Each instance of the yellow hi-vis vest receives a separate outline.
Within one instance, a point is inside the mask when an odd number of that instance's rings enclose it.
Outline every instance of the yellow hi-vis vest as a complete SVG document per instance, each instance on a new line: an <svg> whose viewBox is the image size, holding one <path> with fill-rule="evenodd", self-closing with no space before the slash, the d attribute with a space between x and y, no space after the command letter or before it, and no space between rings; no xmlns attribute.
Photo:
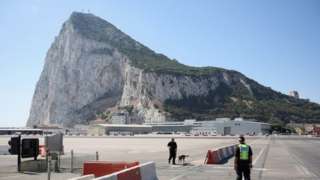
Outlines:
<svg viewBox="0 0 320 180"><path fill-rule="evenodd" d="M245 144L239 144L240 154L240 160L249 160L249 146Z"/></svg>

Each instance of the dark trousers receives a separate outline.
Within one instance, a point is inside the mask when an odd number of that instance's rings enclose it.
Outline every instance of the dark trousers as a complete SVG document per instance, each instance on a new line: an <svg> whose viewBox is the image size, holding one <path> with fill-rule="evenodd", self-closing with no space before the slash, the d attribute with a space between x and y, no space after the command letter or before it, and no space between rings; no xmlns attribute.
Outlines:
<svg viewBox="0 0 320 180"><path fill-rule="evenodd" d="M171 160L173 160L173 164L177 164L175 163L176 157L176 151L174 151L170 150L169 153L169 157L168 161L170 165Z"/></svg>
<svg viewBox="0 0 320 180"><path fill-rule="evenodd" d="M247 165L242 166L244 165L238 165L237 169L236 170L237 176L237 180L242 180L242 177L244 177L244 180L250 180L250 167Z"/></svg>

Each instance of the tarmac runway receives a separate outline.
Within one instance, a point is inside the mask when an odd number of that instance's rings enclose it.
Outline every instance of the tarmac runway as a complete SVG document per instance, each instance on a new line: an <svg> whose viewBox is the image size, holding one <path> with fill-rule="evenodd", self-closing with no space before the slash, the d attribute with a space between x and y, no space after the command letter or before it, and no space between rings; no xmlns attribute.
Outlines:
<svg viewBox="0 0 320 180"><path fill-rule="evenodd" d="M254 154L253 157L253 166L251 177L254 180L281 180L285 179L302 180L320 180L320 155L319 151L320 145L320 139L300 138L291 138L271 137L267 139L249 140L248 143L252 146ZM235 173L233 169L233 163L234 159L230 159L229 162L223 165L204 165L196 166L172 178L172 180L198 180L215 179L224 180L235 179ZM167 177L164 179L170 179Z"/></svg>
<svg viewBox="0 0 320 180"><path fill-rule="evenodd" d="M157 174L160 180L213 180L211 179L224 180L235 179L235 173L233 169L233 159L222 165L204 165L204 161L208 150L237 143L237 137L175 137L178 144L178 154L188 154L190 157L186 159L188 165L168 165L168 150L166 146L171 136L167 137L64 137L65 152L69 152L72 148L75 153L89 154L93 155L98 151L100 160L119 161L132 161L136 160L142 162L152 161L156 162ZM294 136L290 137L276 136L268 137L247 137L247 143L253 148L253 160L252 179L264 180L301 179L312 180L320 179L320 138L300 137ZM46 174L42 173L34 175L22 174L15 173L15 169L14 165L16 160L14 156L0 155L0 167L0 179L22 179L26 180L31 179L46 179ZM64 179L75 176L79 176L79 174L68 173L64 174L52 174L52 179ZM4 147L7 143L8 137L0 137L0 146Z"/></svg>

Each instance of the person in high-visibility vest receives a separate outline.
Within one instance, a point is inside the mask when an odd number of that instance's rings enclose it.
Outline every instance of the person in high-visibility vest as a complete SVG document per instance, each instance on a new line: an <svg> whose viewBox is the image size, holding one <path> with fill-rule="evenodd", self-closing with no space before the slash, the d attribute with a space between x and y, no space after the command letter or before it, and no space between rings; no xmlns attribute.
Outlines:
<svg viewBox="0 0 320 180"><path fill-rule="evenodd" d="M237 174L237 180L242 180L242 178L243 176L245 180L250 180L250 171L252 167L252 150L250 146L245 143L245 138L242 136L240 136L239 139L239 144L236 149L235 155L234 168Z"/></svg>

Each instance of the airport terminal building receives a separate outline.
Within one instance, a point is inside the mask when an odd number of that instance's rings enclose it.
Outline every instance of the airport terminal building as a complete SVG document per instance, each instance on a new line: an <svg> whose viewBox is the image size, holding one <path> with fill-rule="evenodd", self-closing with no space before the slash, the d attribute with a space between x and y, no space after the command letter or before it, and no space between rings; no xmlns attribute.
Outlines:
<svg viewBox="0 0 320 180"><path fill-rule="evenodd" d="M129 124L97 124L90 126L88 130L88 134L91 135L125 135L144 134L148 134L152 132L152 127L148 125Z"/></svg>
<svg viewBox="0 0 320 180"><path fill-rule="evenodd" d="M270 133L271 125L267 123L256 122L258 121L254 120L255 119L245 120L242 118L237 118L233 120L229 118L217 118L216 120L208 121L185 120L184 122L172 122L147 124L152 126L152 131L155 132L165 133L168 132L179 132L196 134L201 135L241 135L239 134L248 135L252 135L265 134Z"/></svg>
<svg viewBox="0 0 320 180"><path fill-rule="evenodd" d="M241 118L237 118L233 120L229 118L217 118L216 120L208 121L197 121L193 119L180 122L149 123L143 124L142 125L136 124L96 124L89 127L88 132L89 135L123 135L146 134L153 133L162 134L181 133L199 135L241 135L239 134L248 135L259 135L266 134L270 133L271 125L267 123L262 123L252 119L248 120L245 120Z"/></svg>
<svg viewBox="0 0 320 180"><path fill-rule="evenodd" d="M44 131L41 129L24 128L0 128L0 135L14 135L18 133L18 134L27 135L36 135L36 134L40 135L44 134Z"/></svg>
<svg viewBox="0 0 320 180"><path fill-rule="evenodd" d="M228 118L217 118L216 120L212 121L198 121L194 123L194 128L192 129L192 133L195 134L195 133L202 134L209 134L230 135L251 135L266 134L270 133L271 127L271 125L267 123L256 122L255 120L245 120L241 118L237 118L233 120L232 120Z"/></svg>
<svg viewBox="0 0 320 180"><path fill-rule="evenodd" d="M161 134L172 133L176 132L185 133L190 133L193 127L194 127L193 122L192 123L188 123L188 120L186 120L182 122L173 122L151 123L145 124L152 126L152 132L155 132Z"/></svg>

